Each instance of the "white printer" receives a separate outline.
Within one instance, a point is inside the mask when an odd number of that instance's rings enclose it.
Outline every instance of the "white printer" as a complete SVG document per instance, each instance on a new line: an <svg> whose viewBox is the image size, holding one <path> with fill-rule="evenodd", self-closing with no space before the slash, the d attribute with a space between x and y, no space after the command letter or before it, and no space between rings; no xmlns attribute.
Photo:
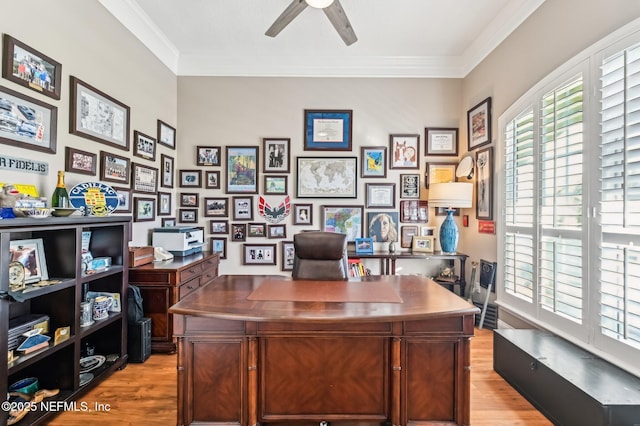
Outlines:
<svg viewBox="0 0 640 426"><path fill-rule="evenodd" d="M186 256L195 253L201 252L204 245L204 232L202 228L183 226L173 226L171 227L154 228L152 236L152 245L155 247L161 247L173 254L175 256Z"/></svg>

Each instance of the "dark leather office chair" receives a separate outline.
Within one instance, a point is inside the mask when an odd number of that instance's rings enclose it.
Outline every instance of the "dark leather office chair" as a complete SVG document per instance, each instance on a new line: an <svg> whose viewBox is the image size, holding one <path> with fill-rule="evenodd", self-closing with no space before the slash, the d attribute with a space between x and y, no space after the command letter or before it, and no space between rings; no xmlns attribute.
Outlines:
<svg viewBox="0 0 640 426"><path fill-rule="evenodd" d="M327 232L313 231L311 232L305 232L294 235L294 248L295 252L292 276L293 279L326 280L348 280L348 268L347 245L346 235L337 233Z"/></svg>

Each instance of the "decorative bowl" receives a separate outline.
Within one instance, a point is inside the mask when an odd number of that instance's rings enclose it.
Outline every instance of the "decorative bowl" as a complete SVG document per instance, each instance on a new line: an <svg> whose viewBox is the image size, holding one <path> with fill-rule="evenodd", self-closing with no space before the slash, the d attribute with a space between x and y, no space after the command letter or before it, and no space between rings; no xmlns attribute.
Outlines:
<svg viewBox="0 0 640 426"><path fill-rule="evenodd" d="M80 210L79 209L73 208L54 208L51 214L56 217L65 217L69 216L75 212Z"/></svg>
<svg viewBox="0 0 640 426"><path fill-rule="evenodd" d="M52 212L52 208L14 208L14 214L18 217L44 218L49 217Z"/></svg>
<svg viewBox="0 0 640 426"><path fill-rule="evenodd" d="M28 377L30 378L25 378L18 381L12 384L9 388L9 392L18 392L33 395L39 388L39 380L35 377Z"/></svg>

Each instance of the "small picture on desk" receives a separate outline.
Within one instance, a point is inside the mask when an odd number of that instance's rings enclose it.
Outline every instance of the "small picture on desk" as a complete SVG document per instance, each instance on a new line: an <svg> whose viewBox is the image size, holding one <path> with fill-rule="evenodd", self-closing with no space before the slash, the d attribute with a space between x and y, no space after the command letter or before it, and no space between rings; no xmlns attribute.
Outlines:
<svg viewBox="0 0 640 426"><path fill-rule="evenodd" d="M429 237L413 236L412 241L412 251L415 252L430 252L430 253L434 252L434 237Z"/></svg>
<svg viewBox="0 0 640 426"><path fill-rule="evenodd" d="M355 250L356 254L372 254L373 252L373 246L374 246L372 238L356 238L355 241Z"/></svg>

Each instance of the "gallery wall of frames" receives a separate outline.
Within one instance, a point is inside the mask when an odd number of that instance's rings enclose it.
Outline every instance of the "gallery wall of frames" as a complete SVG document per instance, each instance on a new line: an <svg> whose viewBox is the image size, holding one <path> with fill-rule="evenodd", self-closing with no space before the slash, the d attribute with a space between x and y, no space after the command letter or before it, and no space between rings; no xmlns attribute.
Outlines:
<svg viewBox="0 0 640 426"><path fill-rule="evenodd" d="M370 239L378 249L387 250L389 242L394 241L399 250L412 250L414 237L427 242L421 251L435 251L438 247L434 242L437 220L429 221L430 211L426 196L430 184L456 180L459 147L458 128L423 128L419 133L390 134L384 145L355 147L352 142L353 110L304 110L304 148L293 155L291 137L262 138L259 144L240 146L208 145L194 147L192 167L176 170L178 206L176 216L162 220L164 224L204 226L209 250L221 253L221 258L239 257L242 265L275 265L282 271L290 271L293 266L293 234L306 230L318 230L344 233L351 244L362 239ZM491 155L484 146L490 139L486 136L486 142L477 142L471 149L482 155ZM482 115L487 121L478 124L476 139L488 126L489 115ZM446 212L442 209L431 209L432 215L445 217ZM210 196L211 192L200 189L216 189L216 196Z"/></svg>

